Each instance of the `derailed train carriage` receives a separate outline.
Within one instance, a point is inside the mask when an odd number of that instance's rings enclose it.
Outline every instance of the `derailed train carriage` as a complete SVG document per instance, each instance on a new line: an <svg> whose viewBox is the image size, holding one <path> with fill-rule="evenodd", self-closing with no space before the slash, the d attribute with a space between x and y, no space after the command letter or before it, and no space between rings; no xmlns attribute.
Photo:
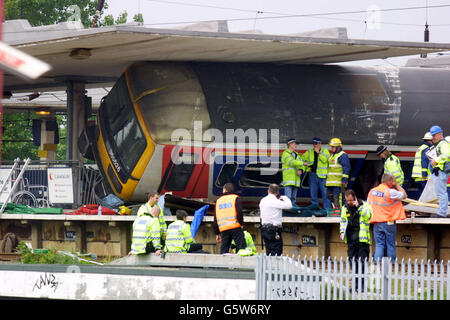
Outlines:
<svg viewBox="0 0 450 320"><path fill-rule="evenodd" d="M221 194L221 186L226 182L233 182L246 203L255 205L266 192L268 184L281 182L280 156L288 138L294 137L301 142L299 153L309 149L312 138L319 135L325 143L332 137L340 137L351 160L351 172L348 188L352 188L364 199L370 188L377 184L383 166L375 152L378 145L384 144L400 158L405 176L404 186L411 198L418 198L417 187L411 177L414 154L424 134L434 124L450 129L450 71L443 69L376 67L361 67L334 65L295 65L259 63L155 62L138 62L128 67L102 102L98 111L96 127L87 127L80 141L80 150L87 157L95 159L103 175L103 185L98 191L100 196L113 193L126 201L145 201L148 191L170 192L178 196L199 199L213 199ZM303 177L298 200L303 201L309 197L308 180Z"/></svg>

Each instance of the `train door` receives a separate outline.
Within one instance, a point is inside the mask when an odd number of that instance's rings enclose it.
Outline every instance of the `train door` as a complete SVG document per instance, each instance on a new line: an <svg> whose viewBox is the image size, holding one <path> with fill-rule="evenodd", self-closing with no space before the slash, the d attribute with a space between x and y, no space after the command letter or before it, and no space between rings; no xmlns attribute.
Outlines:
<svg viewBox="0 0 450 320"><path fill-rule="evenodd" d="M191 198L207 198L208 176L208 165L203 159L203 148L197 148L174 146L166 146L163 151L163 165L161 182L157 191L162 194L167 192L171 192L177 196Z"/></svg>

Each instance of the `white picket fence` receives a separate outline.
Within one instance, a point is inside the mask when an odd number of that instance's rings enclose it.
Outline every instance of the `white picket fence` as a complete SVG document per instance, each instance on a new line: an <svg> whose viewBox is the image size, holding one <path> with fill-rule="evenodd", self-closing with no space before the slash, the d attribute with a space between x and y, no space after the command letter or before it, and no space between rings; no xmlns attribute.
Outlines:
<svg viewBox="0 0 450 320"><path fill-rule="evenodd" d="M445 262L417 260L397 261L391 262L390 258L384 258L380 261L366 260L358 265L356 261L347 259L300 257L296 259L286 256L268 256L264 254L257 257L256 273L257 285L257 299L264 300L364 300L450 300L450 261Z"/></svg>

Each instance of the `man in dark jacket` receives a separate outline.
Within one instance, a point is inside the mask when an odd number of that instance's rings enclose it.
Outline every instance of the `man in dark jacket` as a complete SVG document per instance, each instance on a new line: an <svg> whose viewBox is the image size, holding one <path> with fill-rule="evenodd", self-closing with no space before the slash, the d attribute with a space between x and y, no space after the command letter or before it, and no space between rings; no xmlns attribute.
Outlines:
<svg viewBox="0 0 450 320"><path fill-rule="evenodd" d="M341 210L340 235L341 239L348 245L348 257L350 260L354 259L356 269L354 273L364 273L364 260L369 259L370 247L370 220L372 216L372 207L367 203L357 198L355 193L352 189L345 191L345 197L346 203ZM355 289L358 290L358 277L356 280ZM362 286L364 289L364 280L362 279Z"/></svg>

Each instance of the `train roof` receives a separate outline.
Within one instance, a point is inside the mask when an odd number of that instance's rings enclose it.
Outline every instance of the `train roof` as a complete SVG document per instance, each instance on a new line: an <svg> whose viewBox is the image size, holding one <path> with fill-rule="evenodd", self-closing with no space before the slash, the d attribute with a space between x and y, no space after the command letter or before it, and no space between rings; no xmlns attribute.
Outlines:
<svg viewBox="0 0 450 320"><path fill-rule="evenodd" d="M4 42L50 64L52 69L37 80L30 82L10 74L5 73L5 91L24 91L41 88L52 89L65 89L67 80L79 80L88 84L112 82L119 76L130 63L137 61L160 61L164 60L179 61L257 62L300 64L311 63L333 63L421 54L450 50L450 44L413 42L365 40L357 40L340 37L333 38L305 35L276 35L165 29L150 28L134 25L121 25L97 28L84 28L79 24L67 22L51 26L31 27L27 20L14 20L4 22Z"/></svg>

